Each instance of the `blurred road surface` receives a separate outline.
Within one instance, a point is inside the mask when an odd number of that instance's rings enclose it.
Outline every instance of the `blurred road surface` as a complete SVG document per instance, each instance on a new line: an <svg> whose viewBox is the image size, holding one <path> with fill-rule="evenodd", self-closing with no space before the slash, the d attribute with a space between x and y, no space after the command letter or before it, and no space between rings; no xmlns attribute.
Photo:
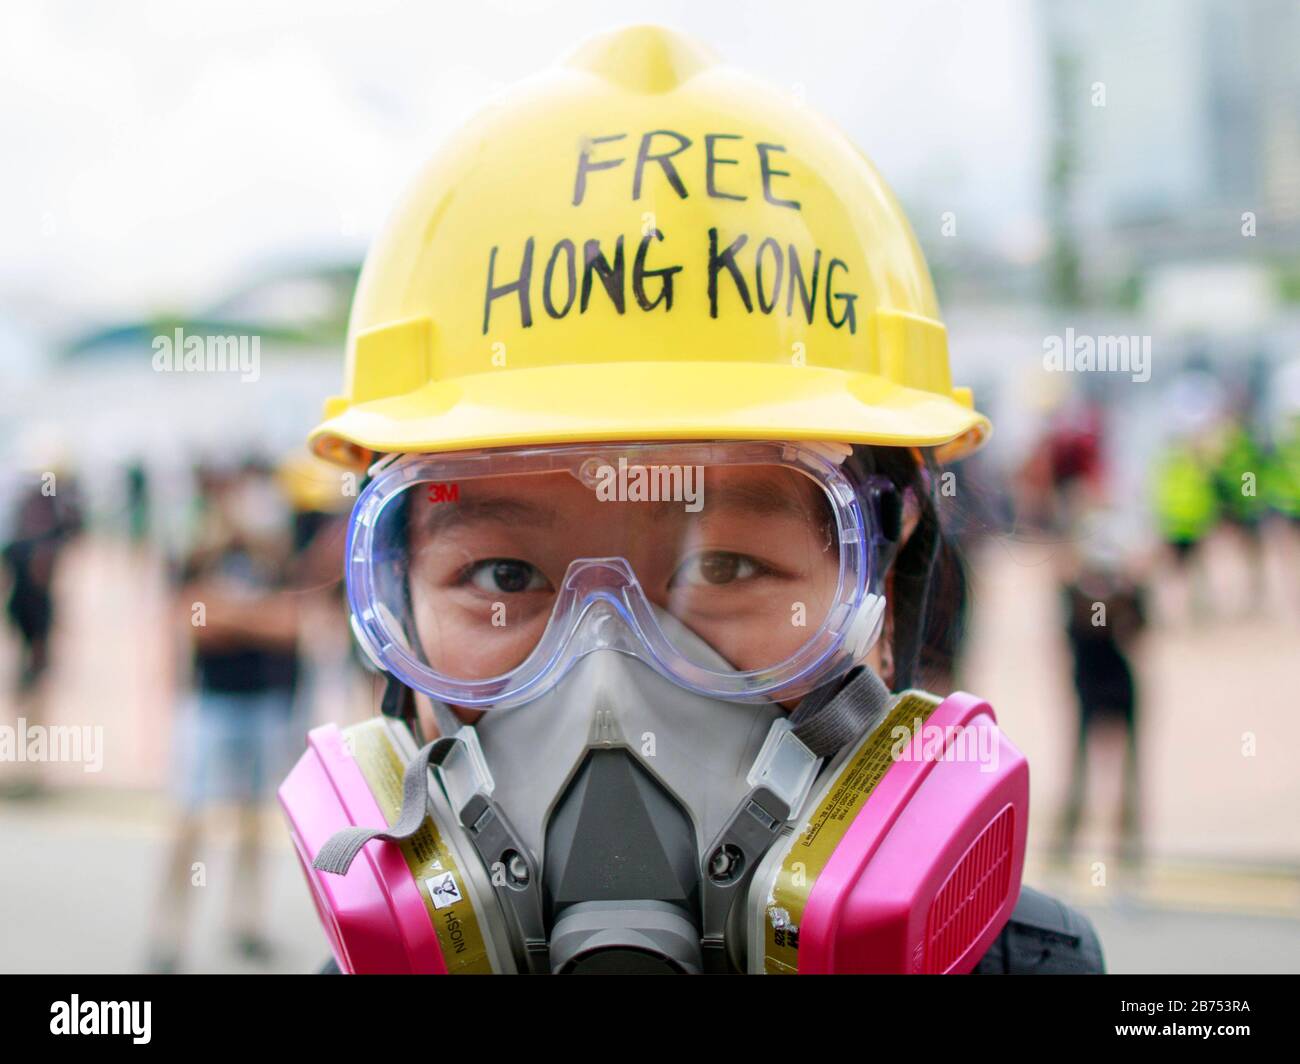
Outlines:
<svg viewBox="0 0 1300 1064"><path fill-rule="evenodd" d="M33 804L0 804L0 843L7 858L0 865L0 972L109 972L146 970L151 913L155 904L170 824L168 805L154 795L80 793ZM1149 883L1101 890L1034 862L1026 879L1077 904L1095 921L1112 972L1300 972L1300 881L1293 875L1200 867L1158 867L1146 870ZM209 841L199 845L193 859L205 863L207 883L196 890L192 938L181 971L249 973L314 971L328 956L328 949L276 810L268 810L266 823L267 925L274 952L265 965L241 959L223 932L227 901L240 885L231 881L234 836L230 824L217 823Z"/></svg>

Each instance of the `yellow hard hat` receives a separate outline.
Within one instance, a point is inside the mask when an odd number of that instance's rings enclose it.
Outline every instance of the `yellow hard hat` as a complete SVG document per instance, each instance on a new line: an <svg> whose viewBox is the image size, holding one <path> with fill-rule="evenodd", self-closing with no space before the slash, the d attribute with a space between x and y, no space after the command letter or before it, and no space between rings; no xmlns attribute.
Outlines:
<svg viewBox="0 0 1300 1064"><path fill-rule="evenodd" d="M842 133L795 98L719 64L705 48L678 33L636 26L594 38L559 67L523 83L461 130L421 172L370 250L356 294L349 327L346 394L331 399L311 441L316 453L350 465L376 454L603 440L770 439L935 447L942 460L972 451L991 431L966 389L952 387L944 329L926 262L898 202L872 166Z"/></svg>

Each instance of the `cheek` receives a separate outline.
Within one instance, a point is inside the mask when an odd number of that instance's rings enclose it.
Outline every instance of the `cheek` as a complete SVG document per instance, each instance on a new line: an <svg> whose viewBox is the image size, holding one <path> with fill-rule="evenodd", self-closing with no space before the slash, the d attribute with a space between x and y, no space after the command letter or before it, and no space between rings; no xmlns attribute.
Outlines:
<svg viewBox="0 0 1300 1064"><path fill-rule="evenodd" d="M785 659L797 652L809 639L806 629L792 627L788 624L766 623L762 625L744 626L739 630L727 630L713 639L706 638L713 648L737 670L746 671L763 668Z"/></svg>
<svg viewBox="0 0 1300 1064"><path fill-rule="evenodd" d="M428 664L437 671L458 680L482 680L497 676L519 666L533 650L546 626L546 611L535 612L526 617L516 617L508 611L502 614L505 623L498 627L491 622L491 614L476 610L457 613L453 606L439 602L435 596L423 600L416 595L415 609L416 636Z"/></svg>
<svg viewBox="0 0 1300 1064"><path fill-rule="evenodd" d="M416 697L417 713L424 736L428 739L439 737L442 733L437 724L427 696L419 692ZM478 710L473 710L452 706L451 711L463 724L472 725L478 722L484 716L484 711Z"/></svg>

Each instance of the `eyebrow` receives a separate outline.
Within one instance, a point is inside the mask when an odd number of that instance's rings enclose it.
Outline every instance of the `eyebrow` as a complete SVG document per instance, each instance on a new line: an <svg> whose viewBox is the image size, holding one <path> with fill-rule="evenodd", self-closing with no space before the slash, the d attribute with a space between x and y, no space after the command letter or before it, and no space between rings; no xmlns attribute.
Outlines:
<svg viewBox="0 0 1300 1064"><path fill-rule="evenodd" d="M789 491L768 481L761 481L749 484L732 483L705 490L704 515L712 509L737 509L760 516L777 515L791 515L803 518L809 517L810 509L806 500L798 493Z"/></svg>
<svg viewBox="0 0 1300 1064"><path fill-rule="evenodd" d="M490 497L463 501L449 501L428 505L425 515L416 515L416 521L422 531L433 534L445 532L449 529L479 522L492 522L508 525L527 525L535 527L553 527L557 521L554 508L527 501L502 497Z"/></svg>

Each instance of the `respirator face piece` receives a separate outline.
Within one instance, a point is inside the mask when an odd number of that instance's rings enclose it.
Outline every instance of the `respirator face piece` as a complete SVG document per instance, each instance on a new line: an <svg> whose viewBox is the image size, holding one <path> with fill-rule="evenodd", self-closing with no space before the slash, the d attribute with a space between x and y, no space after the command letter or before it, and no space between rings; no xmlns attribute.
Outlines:
<svg viewBox="0 0 1300 1064"><path fill-rule="evenodd" d="M704 896L711 886L700 878L710 850L753 787L747 780L774 725L790 728L779 705L726 702L685 690L630 655L607 650L586 654L550 692L524 706L483 715L473 730L493 779L492 799L526 848L541 858L543 924L549 937L551 970L568 972L608 966L616 954L624 970L641 960L652 970L700 971L706 966L702 950ZM698 659L722 671L726 664L668 615L658 622ZM819 760L805 750L799 787L810 787Z"/></svg>
<svg viewBox="0 0 1300 1064"><path fill-rule="evenodd" d="M491 714L420 749L403 723L382 717L341 730L331 725L312 731L308 750L279 792L297 850L337 961L344 972L743 972L969 972L1008 918L1019 892L1027 823L1028 773L1024 759L1002 735L987 704L961 693L943 700L916 691L886 698L860 737L827 763L803 745L780 707L686 700L653 670L615 651L588 655L550 695L557 702ZM574 683L571 713L560 703ZM699 718L681 730L679 713Z"/></svg>

